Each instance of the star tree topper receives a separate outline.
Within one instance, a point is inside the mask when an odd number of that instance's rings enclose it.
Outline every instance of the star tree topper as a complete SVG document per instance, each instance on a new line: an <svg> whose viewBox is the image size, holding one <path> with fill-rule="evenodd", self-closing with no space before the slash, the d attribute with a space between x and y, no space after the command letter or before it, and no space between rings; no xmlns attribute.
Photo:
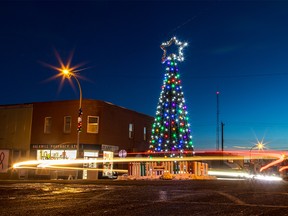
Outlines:
<svg viewBox="0 0 288 216"><path fill-rule="evenodd" d="M176 37L174 37L169 40L170 41L164 42L162 43L160 47L163 50L162 63L164 63L168 60L175 59L179 61L179 62L184 61L183 51L182 53L183 48L187 46L188 44L189 43L184 43L179 41ZM167 55L167 51L166 48L171 46L174 42L178 47L178 55L174 53L172 53L168 56L165 55Z"/></svg>

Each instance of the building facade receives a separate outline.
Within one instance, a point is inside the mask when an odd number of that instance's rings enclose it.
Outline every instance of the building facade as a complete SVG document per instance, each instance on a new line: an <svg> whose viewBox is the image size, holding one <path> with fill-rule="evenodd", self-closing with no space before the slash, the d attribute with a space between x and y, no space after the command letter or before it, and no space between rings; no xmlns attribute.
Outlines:
<svg viewBox="0 0 288 216"><path fill-rule="evenodd" d="M30 160L39 159L43 160L74 159L77 157L78 121L79 100L69 100L67 101L39 102L24 105L0 106L0 117L4 120L5 130L0 133L0 149L9 150L10 154L14 155L9 161L10 165L20 160ZM91 159L101 157L109 159L110 158L117 157L120 150L124 150L132 155L148 150L149 146L149 138L151 135L151 126L153 121L153 117L124 108L107 102L96 100L84 99L82 102L82 127L79 136L79 158ZM18 152L18 158L15 157L15 152Z"/></svg>
<svg viewBox="0 0 288 216"><path fill-rule="evenodd" d="M2 127L0 131L0 178L8 178L11 174L11 167L13 163L29 158L30 148L32 122L33 106L32 104L23 104L19 105L10 105L0 106L0 116Z"/></svg>

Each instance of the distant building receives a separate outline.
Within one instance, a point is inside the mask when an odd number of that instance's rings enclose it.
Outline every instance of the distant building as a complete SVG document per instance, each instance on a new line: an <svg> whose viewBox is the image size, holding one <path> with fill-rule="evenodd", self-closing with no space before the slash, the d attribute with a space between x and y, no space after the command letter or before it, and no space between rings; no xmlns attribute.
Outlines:
<svg viewBox="0 0 288 216"><path fill-rule="evenodd" d="M4 105L0 106L0 115L2 126L2 130L0 130L0 151L9 150L9 168L13 163L24 160L48 159L75 159L77 150L77 133L79 100L70 100L68 101L38 102L29 104L9 105ZM124 150L130 153L145 152L149 147L149 138L151 135L151 126L153 121L153 117L112 104L104 101L84 99L82 102L82 129L79 139L79 156L82 158L112 157L117 156L120 150Z"/></svg>

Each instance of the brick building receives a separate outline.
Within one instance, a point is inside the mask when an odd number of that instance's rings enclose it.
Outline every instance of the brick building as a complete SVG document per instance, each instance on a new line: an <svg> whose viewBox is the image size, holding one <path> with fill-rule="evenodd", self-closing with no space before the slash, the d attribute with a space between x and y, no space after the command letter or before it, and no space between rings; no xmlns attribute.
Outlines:
<svg viewBox="0 0 288 216"><path fill-rule="evenodd" d="M20 160L47 159L75 159L77 151L77 133L79 100L70 100L68 101L38 102L29 104L13 105L8 105L0 106L0 116L3 121L2 125L6 128L0 132L0 150L9 150L9 166L15 162ZM82 130L79 137L79 157L84 158L106 157L110 158L118 155L119 150L125 150L129 153L133 153L146 151L149 146L149 138L151 134L151 126L153 121L153 117L106 102L97 100L84 99L82 102L82 108L83 112L82 119Z"/></svg>

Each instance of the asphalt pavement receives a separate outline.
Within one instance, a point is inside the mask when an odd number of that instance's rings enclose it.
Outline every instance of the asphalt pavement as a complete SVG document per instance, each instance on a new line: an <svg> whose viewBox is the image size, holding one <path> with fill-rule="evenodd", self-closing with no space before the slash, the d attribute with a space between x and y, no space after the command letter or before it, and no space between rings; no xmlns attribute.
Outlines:
<svg viewBox="0 0 288 216"><path fill-rule="evenodd" d="M0 181L0 208L1 216L12 215L51 215L132 215L142 216L151 215L215 215L231 215L235 216L242 215L288 215L288 182L284 181L273 181L253 180L248 180L97 180L93 181L73 180L49 180L29 181L25 180L17 181Z"/></svg>

